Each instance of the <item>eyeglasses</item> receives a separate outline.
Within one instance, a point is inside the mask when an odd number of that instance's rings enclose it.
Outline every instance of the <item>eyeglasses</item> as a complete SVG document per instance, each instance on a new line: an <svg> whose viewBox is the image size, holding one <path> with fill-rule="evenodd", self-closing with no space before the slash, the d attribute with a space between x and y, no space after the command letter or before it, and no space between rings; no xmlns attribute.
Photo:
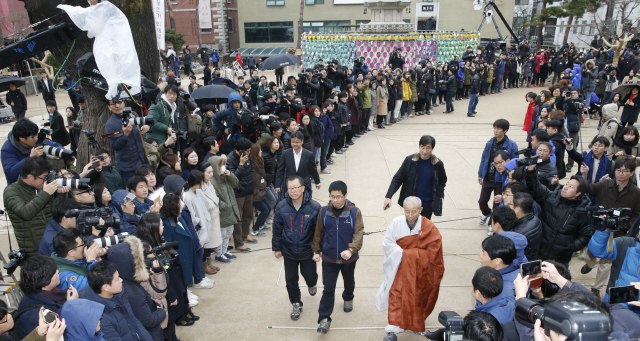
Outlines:
<svg viewBox="0 0 640 341"><path fill-rule="evenodd" d="M345 197L343 196L330 196L330 199L333 200L341 200Z"/></svg>
<svg viewBox="0 0 640 341"><path fill-rule="evenodd" d="M89 190L79 192L77 193L78 195L88 193L93 193L93 189L87 189Z"/></svg>
<svg viewBox="0 0 640 341"><path fill-rule="evenodd" d="M616 168L615 173L622 174L627 174L632 172L629 170L617 169Z"/></svg>
<svg viewBox="0 0 640 341"><path fill-rule="evenodd" d="M80 243L77 247L76 245L76 248L83 247L87 244L83 243L81 245Z"/></svg>
<svg viewBox="0 0 640 341"><path fill-rule="evenodd" d="M288 190L297 190L305 186L298 186L296 187L288 187Z"/></svg>

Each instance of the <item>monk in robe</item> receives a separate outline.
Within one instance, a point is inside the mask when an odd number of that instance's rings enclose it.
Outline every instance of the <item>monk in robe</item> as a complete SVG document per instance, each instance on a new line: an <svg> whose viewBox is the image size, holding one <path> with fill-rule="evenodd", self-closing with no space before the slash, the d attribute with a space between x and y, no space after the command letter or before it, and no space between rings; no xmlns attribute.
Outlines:
<svg viewBox="0 0 640 341"><path fill-rule="evenodd" d="M397 341L397 334L408 329L416 333L425 331L425 320L432 312L438 297L440 284L444 271L444 266L441 235L433 223L425 217L421 216L422 204L418 197L410 196L405 199L403 205L405 214L396 218L389 224L383 241L384 255L383 265L385 273L385 279L374 299L377 309L381 311L388 309L388 315L389 325L384 329L388 333L383 341Z"/></svg>

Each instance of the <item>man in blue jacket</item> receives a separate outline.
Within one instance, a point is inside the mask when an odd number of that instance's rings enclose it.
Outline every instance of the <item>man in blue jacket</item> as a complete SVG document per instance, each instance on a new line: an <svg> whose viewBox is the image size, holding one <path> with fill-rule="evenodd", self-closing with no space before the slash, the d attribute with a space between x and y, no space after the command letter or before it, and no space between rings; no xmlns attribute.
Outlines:
<svg viewBox="0 0 640 341"><path fill-rule="evenodd" d="M237 92L234 92L229 95L228 100L228 104L227 109L218 112L214 115L212 119L213 123L219 130L224 132L227 136L231 131L232 114L233 116L243 107L243 103L242 98ZM221 122L225 121L226 125Z"/></svg>
<svg viewBox="0 0 640 341"><path fill-rule="evenodd" d="M17 181L25 161L30 157L43 155L43 146L36 146L39 129L37 125L28 119L21 119L15 123L0 151L0 158L8 185ZM47 145L63 149L64 147L57 143L47 139L44 143Z"/></svg>
<svg viewBox="0 0 640 341"><path fill-rule="evenodd" d="M252 76L253 72L253 71L256 67L256 62L255 58L250 51L248 58L247 59L247 64L250 70L250 73Z"/></svg>
<svg viewBox="0 0 640 341"><path fill-rule="evenodd" d="M495 93L500 93L503 91L501 91L503 83L503 77L504 77L506 61L505 60L507 57L505 53L504 52L500 54L500 58L497 60L496 79L495 87L494 89Z"/></svg>
<svg viewBox="0 0 640 341"><path fill-rule="evenodd" d="M146 163L146 155L143 142L141 136L151 129L147 124L141 127L131 124L123 125L123 113L125 105L119 97L115 97L108 101L108 106L112 114L105 126L105 135L109 136L108 141L115 154L115 165L117 169L122 177L123 183L127 182L129 178L133 176L137 168ZM137 113L131 112L129 117L138 117Z"/></svg>
<svg viewBox="0 0 640 341"><path fill-rule="evenodd" d="M61 231L64 229L76 229L76 217L65 217L65 211L72 209L80 209L81 205L73 199L64 197L60 197L53 202L52 209L52 216L45 229L44 234L39 245L39 255L49 256L54 253L53 240L57 232Z"/></svg>
<svg viewBox="0 0 640 341"><path fill-rule="evenodd" d="M488 205L492 192L496 195L502 195L502 189L503 175L498 172L494 163L493 158L498 150L503 150L507 151L509 155L509 159L513 159L517 158L516 152L518 151L518 147L516 143L508 138L506 134L511 124L505 119L499 119L494 122L493 127L494 137L489 140L486 144L482 156L480 166L478 172L478 182L482 187L480 197L478 201L482 216L479 222L480 225L484 225L491 214L491 210ZM493 209L500 205L494 202ZM491 227L488 231L491 232Z"/></svg>
<svg viewBox="0 0 640 341"><path fill-rule="evenodd" d="M362 247L364 228L363 218L360 209L347 199L347 185L342 181L334 181L329 187L330 201L328 205L320 209L312 245L312 249L314 253L313 260L318 263L322 258L323 284L324 288L322 298L320 302L318 323L320 324L317 331L323 333L328 332L331 322L331 315L333 311L335 298L335 288L339 272L343 274L344 290L342 296L344 300L344 312L351 312L353 308L353 303L355 284L354 275L356 263L359 258L358 252Z"/></svg>
<svg viewBox="0 0 640 341"><path fill-rule="evenodd" d="M60 278L60 283L57 289L66 290L71 286L80 290L88 285L87 276L87 271L95 264L98 257L107 251L99 247L98 243L94 242L91 246L87 246L81 237L78 229L70 228L58 232L53 240L54 249L55 253L50 255L56 262Z"/></svg>
<svg viewBox="0 0 640 341"><path fill-rule="evenodd" d="M128 299L122 293L123 285L123 281L119 276L118 270L116 265L106 260L102 260L90 268L88 279L89 285L80 291L80 297L92 301L103 304L105 307L101 321L101 330L104 334L104 340L137 341L154 341L148 332L134 314Z"/></svg>
<svg viewBox="0 0 640 341"><path fill-rule="evenodd" d="M506 232L501 232L500 234L494 235L486 238L482 243L482 251L480 254L480 261L482 266L488 266L498 271L503 279L503 292L515 297L513 281L520 272L519 266L522 261L526 261L524 254L524 249L527 244L526 238L518 233ZM515 245L514 240L518 242L519 248L521 253L518 259L518 252Z"/></svg>
<svg viewBox="0 0 640 341"><path fill-rule="evenodd" d="M477 302L475 311L480 311L490 313L502 324L510 322L514 319L515 303L515 295L512 291L503 289L503 280L499 271L488 266L484 266L475 271L472 281L473 295Z"/></svg>
<svg viewBox="0 0 640 341"><path fill-rule="evenodd" d="M317 292L317 281L318 277L316 265L313 259L312 243L321 205L311 198L311 193L306 190L303 179L299 176L291 176L286 180L287 190L283 200L279 202L275 209L273 226L272 249L277 260L284 257L284 265L286 285L290 302L294 306L290 316L292 320L298 320L302 311L303 305L301 298L301 294L298 283L298 267L308 287L309 295L314 296Z"/></svg>

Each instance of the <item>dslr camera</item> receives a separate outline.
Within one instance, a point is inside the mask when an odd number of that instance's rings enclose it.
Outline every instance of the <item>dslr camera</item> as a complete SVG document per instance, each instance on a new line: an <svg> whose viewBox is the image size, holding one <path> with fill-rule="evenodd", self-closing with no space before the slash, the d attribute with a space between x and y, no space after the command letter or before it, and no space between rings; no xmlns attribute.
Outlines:
<svg viewBox="0 0 640 341"><path fill-rule="evenodd" d="M55 171L50 171L48 175L47 175L45 179L46 183L50 183L56 181L59 187L67 187L71 189L82 189L84 190L89 188L90 179L84 178L70 179L62 177L58 177Z"/></svg>
<svg viewBox="0 0 640 341"><path fill-rule="evenodd" d="M152 116L136 117L130 117L131 111L132 113L131 107L125 107L123 111L122 119L122 123L124 126L128 126L130 124L140 126L147 125L151 125L154 123L154 119Z"/></svg>
<svg viewBox="0 0 640 341"><path fill-rule="evenodd" d="M92 227L96 227L96 229L100 230L100 236L103 237L109 227L116 229L119 229L120 225L120 219L117 217L113 217L113 213L111 209L107 207L103 207L96 209L81 210L77 209L67 210L64 216L68 218L72 217L76 217L76 227L82 235L88 236L92 236ZM104 224L100 225L100 218L103 218Z"/></svg>
<svg viewBox="0 0 640 341"><path fill-rule="evenodd" d="M463 341L464 329L463 331L464 319L460 315L455 312L451 311L441 311L438 316L438 320L441 325L445 327L444 338L445 341Z"/></svg>
<svg viewBox="0 0 640 341"><path fill-rule="evenodd" d="M308 73L303 71L303 72L298 73L298 82L307 82L307 79Z"/></svg>
<svg viewBox="0 0 640 341"><path fill-rule="evenodd" d="M625 231L629 229L630 216L631 210L630 208L620 208L606 209L602 206L591 206L586 208L587 212L593 212L589 219L589 224L595 229L601 231L607 230L614 231Z"/></svg>
<svg viewBox="0 0 640 341"><path fill-rule="evenodd" d="M167 242L152 249L144 253L145 256L145 265L155 273L159 273L169 269L173 265L178 264L178 254L175 250L178 246L179 242ZM161 267L154 267L153 263L156 259ZM155 258L146 258L148 254L153 254ZM168 252L162 252L166 250Z"/></svg>
<svg viewBox="0 0 640 341"><path fill-rule="evenodd" d="M11 251L8 255L9 261L5 264L3 268L7 270L7 274L10 275L19 267L22 262L26 258L26 254L24 250L20 249L19 249Z"/></svg>
<svg viewBox="0 0 640 341"><path fill-rule="evenodd" d="M101 237L95 238L90 235L82 237L84 243L86 247L90 247L94 242L97 243L100 248L109 247L123 242L125 238L130 235L125 232L120 234L106 237Z"/></svg>
<svg viewBox="0 0 640 341"><path fill-rule="evenodd" d="M592 309L581 303L568 301L549 303L543 306L535 301L527 298L519 298L516 303L516 316L533 324L536 320L540 320L548 336L551 330L558 334L566 336L568 340L594 341L607 340L612 328L608 317L603 313L597 310Z"/></svg>
<svg viewBox="0 0 640 341"><path fill-rule="evenodd" d="M37 141L35 147L43 146L43 154L50 158L58 157L64 160L69 161L73 160L74 156L73 151L62 148L59 148L45 144L46 136L52 134L52 129L48 128L41 128L37 136Z"/></svg>

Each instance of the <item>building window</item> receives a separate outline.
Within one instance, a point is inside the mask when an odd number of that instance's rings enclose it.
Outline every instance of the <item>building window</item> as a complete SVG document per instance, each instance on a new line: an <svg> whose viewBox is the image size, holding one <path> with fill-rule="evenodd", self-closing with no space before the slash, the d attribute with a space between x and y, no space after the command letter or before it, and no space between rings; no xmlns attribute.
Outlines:
<svg viewBox="0 0 640 341"><path fill-rule="evenodd" d="M228 24L227 22L228 27L227 29L229 34L234 33L234 31L233 18L229 17L228 20Z"/></svg>
<svg viewBox="0 0 640 341"><path fill-rule="evenodd" d="M585 34L586 26L582 26L580 30L581 35L582 34ZM583 21L583 25L587 25L590 23L587 21Z"/></svg>
<svg viewBox="0 0 640 341"><path fill-rule="evenodd" d="M212 31L212 29L210 28L202 28L201 31L201 33L211 33Z"/></svg>
<svg viewBox="0 0 640 341"><path fill-rule="evenodd" d="M595 33L595 26L594 28L595 22L594 20L594 26L593 24L589 29L589 35L594 35Z"/></svg>
<svg viewBox="0 0 640 341"><path fill-rule="evenodd" d="M576 34L578 30L578 26L577 25L580 25L580 20L577 20L575 24L576 26L574 26L573 33Z"/></svg>
<svg viewBox="0 0 640 341"><path fill-rule="evenodd" d="M404 19L402 20L406 23L411 23L411 19Z"/></svg>
<svg viewBox="0 0 640 341"><path fill-rule="evenodd" d="M293 42L293 36L294 32L293 25L293 21L287 22L271 22L249 23L244 23L245 31L245 43L274 43Z"/></svg>
<svg viewBox="0 0 640 341"><path fill-rule="evenodd" d="M307 5L317 5L324 4L324 0L306 0L305 3Z"/></svg>
<svg viewBox="0 0 640 341"><path fill-rule="evenodd" d="M285 1L283 0L267 0L266 3L267 6L283 6L285 5Z"/></svg>
<svg viewBox="0 0 640 341"><path fill-rule="evenodd" d="M346 20L347 21L334 21L312 22L303 22L303 28L305 32L346 32L350 31L350 27L339 27L342 25L350 25L350 21Z"/></svg>
<svg viewBox="0 0 640 341"><path fill-rule="evenodd" d="M515 0L515 5L528 5L529 1L530 0Z"/></svg>

